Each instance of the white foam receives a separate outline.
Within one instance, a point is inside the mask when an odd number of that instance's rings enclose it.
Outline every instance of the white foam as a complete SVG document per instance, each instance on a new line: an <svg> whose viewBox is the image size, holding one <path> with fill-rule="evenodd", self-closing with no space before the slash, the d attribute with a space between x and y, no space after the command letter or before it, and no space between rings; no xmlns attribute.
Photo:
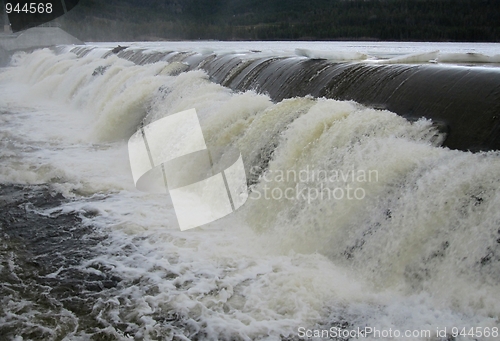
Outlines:
<svg viewBox="0 0 500 341"><path fill-rule="evenodd" d="M419 63L434 62L439 55L439 51L431 51L433 52L417 53L406 55L395 57L385 60L379 60L378 62L386 64L392 64L415 63Z"/></svg>
<svg viewBox="0 0 500 341"><path fill-rule="evenodd" d="M214 339L268 339L297 334L297 327L320 328L342 320L350 323L349 327L373 326L382 329L431 329L455 326L497 326L500 304L497 293L500 276L494 259L487 261L488 252L495 252L500 200L498 173L500 158L497 153L473 154L438 148L432 121L422 120L411 123L390 112L370 109L353 102L298 97L273 104L267 96L252 92L236 93L211 82L203 71L193 71L170 77L164 63L138 66L113 56L103 59L42 51L16 56L16 66L0 74L3 95L0 101L2 111L0 133L2 144L1 183L50 183L72 201L60 207L64 212L97 213L92 219L82 215L85 224L96 226L111 236L102 247L103 254L79 267L84 271L97 271L91 264L103 264L123 280L119 288L103 292L93 308L101 322L100 331L126 339L114 326L123 322L137 338L154 339L156 335ZM328 183L329 188L349 184L362 188L367 196L362 200L301 201L252 199L236 213L202 228L181 232L168 196L136 191L128 163L126 141L144 118L144 123L193 107L197 109L207 145L223 149L236 146L242 153L249 176L253 166L267 168L252 191L262 191L265 184L282 190L297 185L293 180L268 182L262 178L280 170L326 169L347 172L356 169L377 170L376 182L348 178L340 183ZM435 53L400 59L396 62L426 61L436 57ZM323 182L318 178L301 184L317 189ZM73 333L68 339L89 339L84 332ZM92 75L101 66L104 74Z"/></svg>
<svg viewBox="0 0 500 341"><path fill-rule="evenodd" d="M359 52L349 51L314 51L307 49L296 48L295 53L299 56L304 56L309 58L320 59L326 59L334 61L357 61L367 59L368 57L367 55Z"/></svg>

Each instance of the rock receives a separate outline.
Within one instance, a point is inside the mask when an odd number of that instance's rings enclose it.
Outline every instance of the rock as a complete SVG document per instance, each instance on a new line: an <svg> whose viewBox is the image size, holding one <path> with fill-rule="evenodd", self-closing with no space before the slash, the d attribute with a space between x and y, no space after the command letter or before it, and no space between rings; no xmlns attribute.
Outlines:
<svg viewBox="0 0 500 341"><path fill-rule="evenodd" d="M127 48L128 48L128 46L124 47L123 47L119 45L113 49L112 48L112 52L115 54L117 54L121 51Z"/></svg>

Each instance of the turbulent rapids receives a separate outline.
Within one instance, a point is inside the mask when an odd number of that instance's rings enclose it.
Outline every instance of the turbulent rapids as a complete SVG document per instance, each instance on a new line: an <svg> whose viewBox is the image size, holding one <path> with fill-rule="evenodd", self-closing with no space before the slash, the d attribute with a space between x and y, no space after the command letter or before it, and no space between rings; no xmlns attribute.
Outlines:
<svg viewBox="0 0 500 341"><path fill-rule="evenodd" d="M385 330L429 330L408 340L453 340L453 328L498 328L500 307L500 157L499 153L500 73L494 66L465 66L409 64L415 57L394 64L354 60L344 62L300 56L263 55L256 52L178 52L130 47L114 53L108 47L84 46L15 54L11 65L0 73L1 98L0 205L2 304L0 311L0 331L10 339L85 340L305 340L304 330L352 330L369 327ZM250 199L235 213L204 227L180 232L168 195L139 192L134 186L127 153L127 139L140 128L159 119L195 107L207 146L221 155L236 147L241 153L248 181ZM493 340L466 336L464 340Z"/></svg>

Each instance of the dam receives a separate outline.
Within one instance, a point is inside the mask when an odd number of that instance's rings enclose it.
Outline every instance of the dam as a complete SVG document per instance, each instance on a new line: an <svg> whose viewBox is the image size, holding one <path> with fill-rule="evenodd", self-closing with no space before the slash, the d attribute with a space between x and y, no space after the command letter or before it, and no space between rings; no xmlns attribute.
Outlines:
<svg viewBox="0 0 500 341"><path fill-rule="evenodd" d="M294 52L297 42L271 42L265 52L261 42L228 43L212 42L187 42L94 43L83 46L59 46L16 53L12 65L0 71L0 226L1 294L5 301L0 329L7 339L110 340L303 340L317 330L336 331L320 335L339 341L349 338L350 331L371 327L380 331L426 331L410 336L417 341L458 339L461 331L479 327L494 339L499 337L500 295L500 157L497 146L498 72L493 56L497 47L472 46L487 52L471 55L462 48L459 55L444 55L462 47L439 43L444 52L398 57L387 56L394 46L369 42L382 48L385 56L371 59L348 50L348 44L315 42L316 46L331 46L330 54ZM173 203L168 193L142 192L135 187L128 149L129 137L156 121L195 107L206 148L223 156L235 149L240 152L247 178L248 200L232 214L202 226L181 232ZM226 169L222 157L212 157L213 170ZM185 166L179 174L197 176L198 167ZM198 215L204 206L190 205L187 214ZM434 51L436 44L425 45L417 52ZM177 130L182 138L195 135L183 129ZM276 51L279 46L292 47L289 51Z"/></svg>
<svg viewBox="0 0 500 341"><path fill-rule="evenodd" d="M139 65L149 64L160 61L182 63L186 65L185 70L202 69L206 71L212 81L237 91L255 90L260 93L268 94L273 101L280 101L286 98L309 96L354 101L370 107L392 111L412 121L424 117L431 119L441 131L447 135L443 145L453 149L477 151L500 149L500 68L466 63L459 65L437 65L429 63L405 63L391 64L362 62L356 61L339 63L324 59L298 57L258 57L258 52L254 58L251 52L246 54L204 55L192 52L166 51L153 53L140 50L123 49L116 54L120 57L130 60ZM72 50L82 57L92 49L78 47ZM111 51L103 56L110 56Z"/></svg>

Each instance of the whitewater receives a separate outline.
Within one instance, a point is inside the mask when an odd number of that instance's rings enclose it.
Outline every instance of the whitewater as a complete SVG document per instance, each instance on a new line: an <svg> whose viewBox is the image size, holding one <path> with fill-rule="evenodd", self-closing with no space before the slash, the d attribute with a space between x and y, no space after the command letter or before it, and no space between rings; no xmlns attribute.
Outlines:
<svg viewBox="0 0 500 341"><path fill-rule="evenodd" d="M388 110L351 101L309 95L278 98L256 88L240 90L218 84L202 66L212 57L238 56L238 62L219 83L244 79L241 69L256 60L290 57L305 60L321 59L351 65L439 65L452 68L498 69L500 46L496 44L303 43L299 48L290 42L258 43L187 42L123 43L128 48L117 54L110 52L117 44L99 43L17 53L0 74L0 205L0 264L1 282L0 333L8 340L500 340L500 153L496 150L470 151L447 148L445 132L429 118L408 119ZM160 119L195 107L207 146L222 155L233 148L242 153L250 199L234 213L202 227L181 232L169 194L139 191L134 185L126 142L138 129Z"/></svg>

